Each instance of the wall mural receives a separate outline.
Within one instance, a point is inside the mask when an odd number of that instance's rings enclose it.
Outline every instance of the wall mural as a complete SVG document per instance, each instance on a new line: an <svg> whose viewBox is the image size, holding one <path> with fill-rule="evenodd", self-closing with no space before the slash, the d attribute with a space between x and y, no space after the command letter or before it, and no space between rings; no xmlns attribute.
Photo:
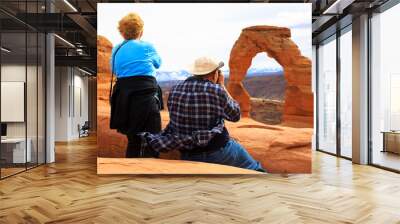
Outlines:
<svg viewBox="0 0 400 224"><path fill-rule="evenodd" d="M208 10L207 6L211 5L220 9L224 5L225 12L231 11L231 14L219 19L221 33L210 38L222 38L232 30L234 34L220 44L210 41L209 46L221 46L221 53L212 50L202 51L208 44L190 49L196 59L194 50L199 49L199 56L208 55L219 57L225 62L225 66L221 68L227 89L235 101L239 102L242 118L237 122L224 121L230 137L243 146L254 160L258 161L268 173L311 173L311 145L313 130L313 94L311 88L311 62L309 58L311 53L311 10L308 4L239 4L204 4L204 8L201 7L197 10ZM163 40L162 35L157 35L157 31L166 32L166 28L155 28L150 18L146 16L150 8L161 13L172 7L158 4L100 4L98 18L105 18L113 9L115 15L121 15L113 22L99 19L99 28L97 41L98 55L97 95L98 99L98 156L102 158L126 158L127 137L110 128L110 103L109 96L111 76L111 68L110 63L112 51L122 40L116 28L119 20L128 13L134 12L141 16L145 24L143 39L152 41L164 62L154 76L163 91L163 99L165 107L168 103L168 97L174 86L192 76L186 67L175 68L169 63L175 59L185 60L185 65L192 60L170 54L171 48L163 45L163 41L170 41L169 45L180 44L181 38ZM172 150L166 153L161 151L160 158L170 160L181 160L180 150ZM165 108L161 113L161 123L163 130L170 121L169 110ZM208 32L212 32L206 21L198 21L194 18L193 24L205 24L202 28ZM298 17L285 19L285 11L295 10ZM239 14L248 15L244 22L234 22ZM186 4L174 4L175 10L187 10ZM189 51L183 46L175 50L176 55ZM257 14L258 10L280 12L277 14L261 13ZM241 7L249 12L237 10ZM107 5L108 12L102 9ZM113 29L115 36L108 31Z"/></svg>

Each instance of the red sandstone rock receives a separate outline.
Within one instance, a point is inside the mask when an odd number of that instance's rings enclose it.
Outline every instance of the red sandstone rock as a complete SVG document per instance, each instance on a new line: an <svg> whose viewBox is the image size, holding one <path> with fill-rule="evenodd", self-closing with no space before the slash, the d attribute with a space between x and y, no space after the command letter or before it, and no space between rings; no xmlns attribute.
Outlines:
<svg viewBox="0 0 400 224"><path fill-rule="evenodd" d="M109 60L111 56L112 46L111 42L104 37L102 36L98 36L97 39L97 68L99 73L110 73L110 64Z"/></svg>
<svg viewBox="0 0 400 224"><path fill-rule="evenodd" d="M263 167L269 172L274 173L311 173L311 144L312 128L298 128L276 125L268 125L258 122L257 122L250 118L243 118L237 123L226 122L226 125L231 136L243 145L254 158L262 163Z"/></svg>
<svg viewBox="0 0 400 224"><path fill-rule="evenodd" d="M250 97L242 84L252 60L257 53L266 52L268 56L274 58L278 63L282 65L287 82L287 86L285 92L285 102L283 116L284 122L291 123L297 121L288 118L299 118L297 123L305 121L307 126L312 125L313 109L313 95L311 91L311 61L302 55L296 44L290 39L291 35L289 28L269 26L254 26L243 29L241 34L231 50L229 64L230 73L228 86L228 90L239 103L244 117L248 117L250 110Z"/></svg>
<svg viewBox="0 0 400 224"><path fill-rule="evenodd" d="M109 128L110 116L109 93L111 76L110 61L112 46L111 42L104 37L98 35L97 42L97 67L98 71L97 78L97 125L98 125L97 134L98 156L115 157L125 157L125 150L127 142L126 137Z"/></svg>

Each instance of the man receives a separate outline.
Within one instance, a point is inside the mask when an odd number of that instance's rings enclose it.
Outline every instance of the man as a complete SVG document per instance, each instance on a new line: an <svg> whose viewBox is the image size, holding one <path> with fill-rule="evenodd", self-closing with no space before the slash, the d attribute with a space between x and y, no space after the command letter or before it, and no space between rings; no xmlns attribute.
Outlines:
<svg viewBox="0 0 400 224"><path fill-rule="evenodd" d="M219 69L225 64L206 57L202 57L197 59L190 70L193 75L172 88L168 100L168 108L170 116L170 121L165 130L159 134L141 133L142 148L150 148L157 152L173 150L180 150L182 159L187 160L221 164L261 171L265 172L260 163L253 159L245 149L238 143L230 137L228 132L224 125L224 120L235 122L240 121L240 108L238 104L229 94L224 85L224 77Z"/></svg>

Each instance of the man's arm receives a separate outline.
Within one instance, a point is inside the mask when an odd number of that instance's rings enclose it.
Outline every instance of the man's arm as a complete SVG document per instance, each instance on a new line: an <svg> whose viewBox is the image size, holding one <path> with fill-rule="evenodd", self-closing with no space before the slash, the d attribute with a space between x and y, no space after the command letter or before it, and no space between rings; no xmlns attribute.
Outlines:
<svg viewBox="0 0 400 224"><path fill-rule="evenodd" d="M189 138L183 139L172 131L169 124L168 124L166 128L159 133L153 134L146 132L138 134L141 135L144 142L145 147L149 148L157 152L166 152L174 150L177 150L188 149L187 147L191 145L191 139Z"/></svg>
<svg viewBox="0 0 400 224"><path fill-rule="evenodd" d="M224 77L220 72L217 83L218 84L222 87L223 93L223 97L225 102L224 111L224 118L229 121L236 122L240 120L241 113L239 104L235 101L227 90L224 84Z"/></svg>

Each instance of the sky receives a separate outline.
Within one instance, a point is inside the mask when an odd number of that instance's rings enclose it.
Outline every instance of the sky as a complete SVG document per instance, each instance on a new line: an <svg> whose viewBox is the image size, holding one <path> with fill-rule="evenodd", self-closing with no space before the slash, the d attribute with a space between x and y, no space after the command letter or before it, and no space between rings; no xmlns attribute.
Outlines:
<svg viewBox="0 0 400 224"><path fill-rule="evenodd" d="M124 40L117 29L119 20L128 13L133 12L138 13L144 21L144 32L142 40L153 43L163 61L160 71L170 71L185 70L193 63L194 59L203 56L210 56L225 62L224 70L228 69L229 56L233 45L240 35L242 29L249 26L258 25L270 25L287 27L291 29L292 39L299 47L303 55L310 58L312 54L311 38L311 4L307 3L289 4L279 3L229 3L212 3L208 4L202 3L170 3L166 4L154 3L98 3L98 34L108 38L114 46ZM267 57L265 53L260 53L253 58L251 68L282 68L275 60Z"/></svg>

